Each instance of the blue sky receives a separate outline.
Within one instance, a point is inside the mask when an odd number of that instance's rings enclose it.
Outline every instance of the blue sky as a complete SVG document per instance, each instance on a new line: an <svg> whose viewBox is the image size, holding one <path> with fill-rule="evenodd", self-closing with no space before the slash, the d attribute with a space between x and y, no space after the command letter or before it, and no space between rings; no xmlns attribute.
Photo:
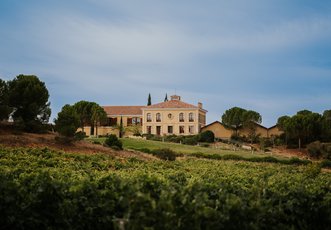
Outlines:
<svg viewBox="0 0 331 230"><path fill-rule="evenodd" d="M319 113L331 108L331 1L297 0L252 0L166 1L150 0L132 1L90 0L53 1L49 0L0 0L0 79L9 80L20 74L35 74L46 84L51 96L52 120L64 104L71 104L81 100L95 101L101 105L143 105L147 103L148 92L152 94L152 103L162 102L166 93L181 95L184 101L195 104L200 100L208 111L207 122L218 120L226 109L236 106L257 111L262 115L264 126L272 126L279 116L293 114L305 108Z"/></svg>

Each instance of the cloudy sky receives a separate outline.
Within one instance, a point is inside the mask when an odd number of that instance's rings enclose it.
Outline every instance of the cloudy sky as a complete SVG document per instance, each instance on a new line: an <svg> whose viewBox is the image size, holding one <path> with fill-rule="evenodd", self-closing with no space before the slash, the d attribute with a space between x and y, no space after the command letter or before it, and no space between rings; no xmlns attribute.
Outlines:
<svg viewBox="0 0 331 230"><path fill-rule="evenodd" d="M305 109L320 112L331 108L331 0L208 0L204 1L186 0L149 0L120 0L116 1L108 0L0 0L0 78L6 80L12 79L19 74L35 74L46 84L49 91L53 120L64 104L71 104L81 100L95 101L101 105L145 105L150 92L153 104L162 101L166 94L180 94L184 101L195 104L200 100L208 111L207 122L218 121L225 110L235 106L258 111L263 117L263 125L272 126L280 115L293 115L298 110Z"/></svg>

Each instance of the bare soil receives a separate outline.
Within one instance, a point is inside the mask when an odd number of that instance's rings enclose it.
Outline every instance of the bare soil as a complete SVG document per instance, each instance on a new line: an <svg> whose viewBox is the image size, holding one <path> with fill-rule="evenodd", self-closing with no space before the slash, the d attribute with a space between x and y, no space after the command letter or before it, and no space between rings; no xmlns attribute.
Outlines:
<svg viewBox="0 0 331 230"><path fill-rule="evenodd" d="M91 154L102 153L114 156L120 158L131 158L133 157L144 160L149 160L156 158L152 156L141 152L131 151L116 151L108 147L96 144L91 143L83 140L74 142L68 145L59 143L55 140L56 134L54 133L41 134L27 133L19 133L8 128L4 127L0 127L0 146L18 147L42 148L46 147L51 149L58 150L70 153L76 153Z"/></svg>

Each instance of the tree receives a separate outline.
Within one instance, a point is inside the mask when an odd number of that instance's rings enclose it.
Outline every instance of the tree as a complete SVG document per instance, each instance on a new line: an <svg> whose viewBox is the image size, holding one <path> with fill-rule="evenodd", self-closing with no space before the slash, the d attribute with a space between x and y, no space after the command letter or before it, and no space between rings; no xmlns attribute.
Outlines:
<svg viewBox="0 0 331 230"><path fill-rule="evenodd" d="M164 100L164 102L167 102L168 100L167 92Z"/></svg>
<svg viewBox="0 0 331 230"><path fill-rule="evenodd" d="M8 119L10 114L12 111L12 110L9 106L9 99L8 84L4 81L1 78L0 81L0 121L2 120L6 120Z"/></svg>
<svg viewBox="0 0 331 230"><path fill-rule="evenodd" d="M319 139L321 132L321 115L317 113L314 113L308 110L303 110L298 112L292 117L287 116L283 116L278 119L278 125L281 130L285 132L287 138L297 139L299 149L301 149L302 144L308 143Z"/></svg>
<svg viewBox="0 0 331 230"><path fill-rule="evenodd" d="M248 137L251 141L252 144L253 142L253 140L257 137L256 132L257 124L259 124L262 122L262 118L261 115L257 112L256 111L248 110L243 113L243 127L247 129L248 131Z"/></svg>
<svg viewBox="0 0 331 230"><path fill-rule="evenodd" d="M95 103L92 107L92 115L91 120L94 125L96 129L96 136L98 136L98 125L102 123L103 121L107 119L107 115L103 108L97 104Z"/></svg>
<svg viewBox="0 0 331 230"><path fill-rule="evenodd" d="M55 128L58 133L63 136L68 137L74 137L75 134L80 123L79 121L79 117L74 107L67 104L68 105L63 106L61 111L58 113L58 117L54 120L55 124Z"/></svg>
<svg viewBox="0 0 331 230"><path fill-rule="evenodd" d="M43 123L47 123L51 114L50 102L48 102L49 94L44 82L41 82L37 76L31 75L19 75L13 80L8 82L9 88L9 106L13 108L13 118L15 122L22 122L23 127L27 131L33 131L34 127Z"/></svg>
<svg viewBox="0 0 331 230"><path fill-rule="evenodd" d="M244 121L244 117L243 115L246 110L238 107L233 107L233 108L226 110L221 119L223 124L231 128L235 129L236 133L236 135L238 134L238 130L240 126L241 127Z"/></svg>
<svg viewBox="0 0 331 230"><path fill-rule="evenodd" d="M256 124L254 123L261 123L262 119L261 115L257 112L251 110L247 110L239 107L233 107L233 108L226 110L221 119L223 124L231 128L235 129L236 133L237 136L238 134L238 129L241 127L249 128L250 132L255 133L256 128Z"/></svg>
<svg viewBox="0 0 331 230"><path fill-rule="evenodd" d="M119 130L119 138L123 138L122 137L125 131L123 124L122 116L121 115L120 124L118 128Z"/></svg>
<svg viewBox="0 0 331 230"><path fill-rule="evenodd" d="M84 132L84 126L89 125L93 125L91 124L92 116L92 108L97 104L95 103L82 100L74 104L73 106L76 111L76 112L79 117L80 122L80 126L83 132Z"/></svg>
<svg viewBox="0 0 331 230"><path fill-rule="evenodd" d="M149 93L147 106L150 106L152 104L151 99L151 94Z"/></svg>
<svg viewBox="0 0 331 230"><path fill-rule="evenodd" d="M331 142L331 110L325 110L321 119L321 132L322 140L327 142Z"/></svg>

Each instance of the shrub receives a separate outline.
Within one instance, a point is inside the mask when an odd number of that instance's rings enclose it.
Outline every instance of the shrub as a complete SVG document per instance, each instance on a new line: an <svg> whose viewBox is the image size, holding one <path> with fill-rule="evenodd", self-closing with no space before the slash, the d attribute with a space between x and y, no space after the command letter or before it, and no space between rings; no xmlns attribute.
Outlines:
<svg viewBox="0 0 331 230"><path fill-rule="evenodd" d="M157 157L163 160L175 161L176 159L176 154L177 156L176 152L172 151L173 150L166 148L162 148L164 149L159 149L152 151L152 154Z"/></svg>
<svg viewBox="0 0 331 230"><path fill-rule="evenodd" d="M209 130L206 131L201 133L200 132L198 139L199 142L204 142L213 143L215 138L215 136L213 132Z"/></svg>
<svg viewBox="0 0 331 230"><path fill-rule="evenodd" d="M123 149L122 144L122 142L118 139L116 135L112 134L110 135L109 135L105 141L105 145L114 149L122 150Z"/></svg>
<svg viewBox="0 0 331 230"><path fill-rule="evenodd" d="M166 136L164 140L168 142L178 143L182 142L184 138L182 137L184 136L170 135L168 136Z"/></svg>
<svg viewBox="0 0 331 230"><path fill-rule="evenodd" d="M75 139L78 140L84 140L82 139L86 138L86 133L82 131L78 131L80 132L76 132L75 135Z"/></svg>
<svg viewBox="0 0 331 230"><path fill-rule="evenodd" d="M320 164L322 168L331 168L331 160L324 160L323 161L322 160Z"/></svg>
<svg viewBox="0 0 331 230"><path fill-rule="evenodd" d="M307 147L308 153L310 157L319 158L330 159L331 157L331 143L322 143L318 141L316 141L307 145Z"/></svg>
<svg viewBox="0 0 331 230"><path fill-rule="evenodd" d="M198 137L196 136L188 136L190 137L185 137L182 142L183 144L192 145L197 145L198 141Z"/></svg>

